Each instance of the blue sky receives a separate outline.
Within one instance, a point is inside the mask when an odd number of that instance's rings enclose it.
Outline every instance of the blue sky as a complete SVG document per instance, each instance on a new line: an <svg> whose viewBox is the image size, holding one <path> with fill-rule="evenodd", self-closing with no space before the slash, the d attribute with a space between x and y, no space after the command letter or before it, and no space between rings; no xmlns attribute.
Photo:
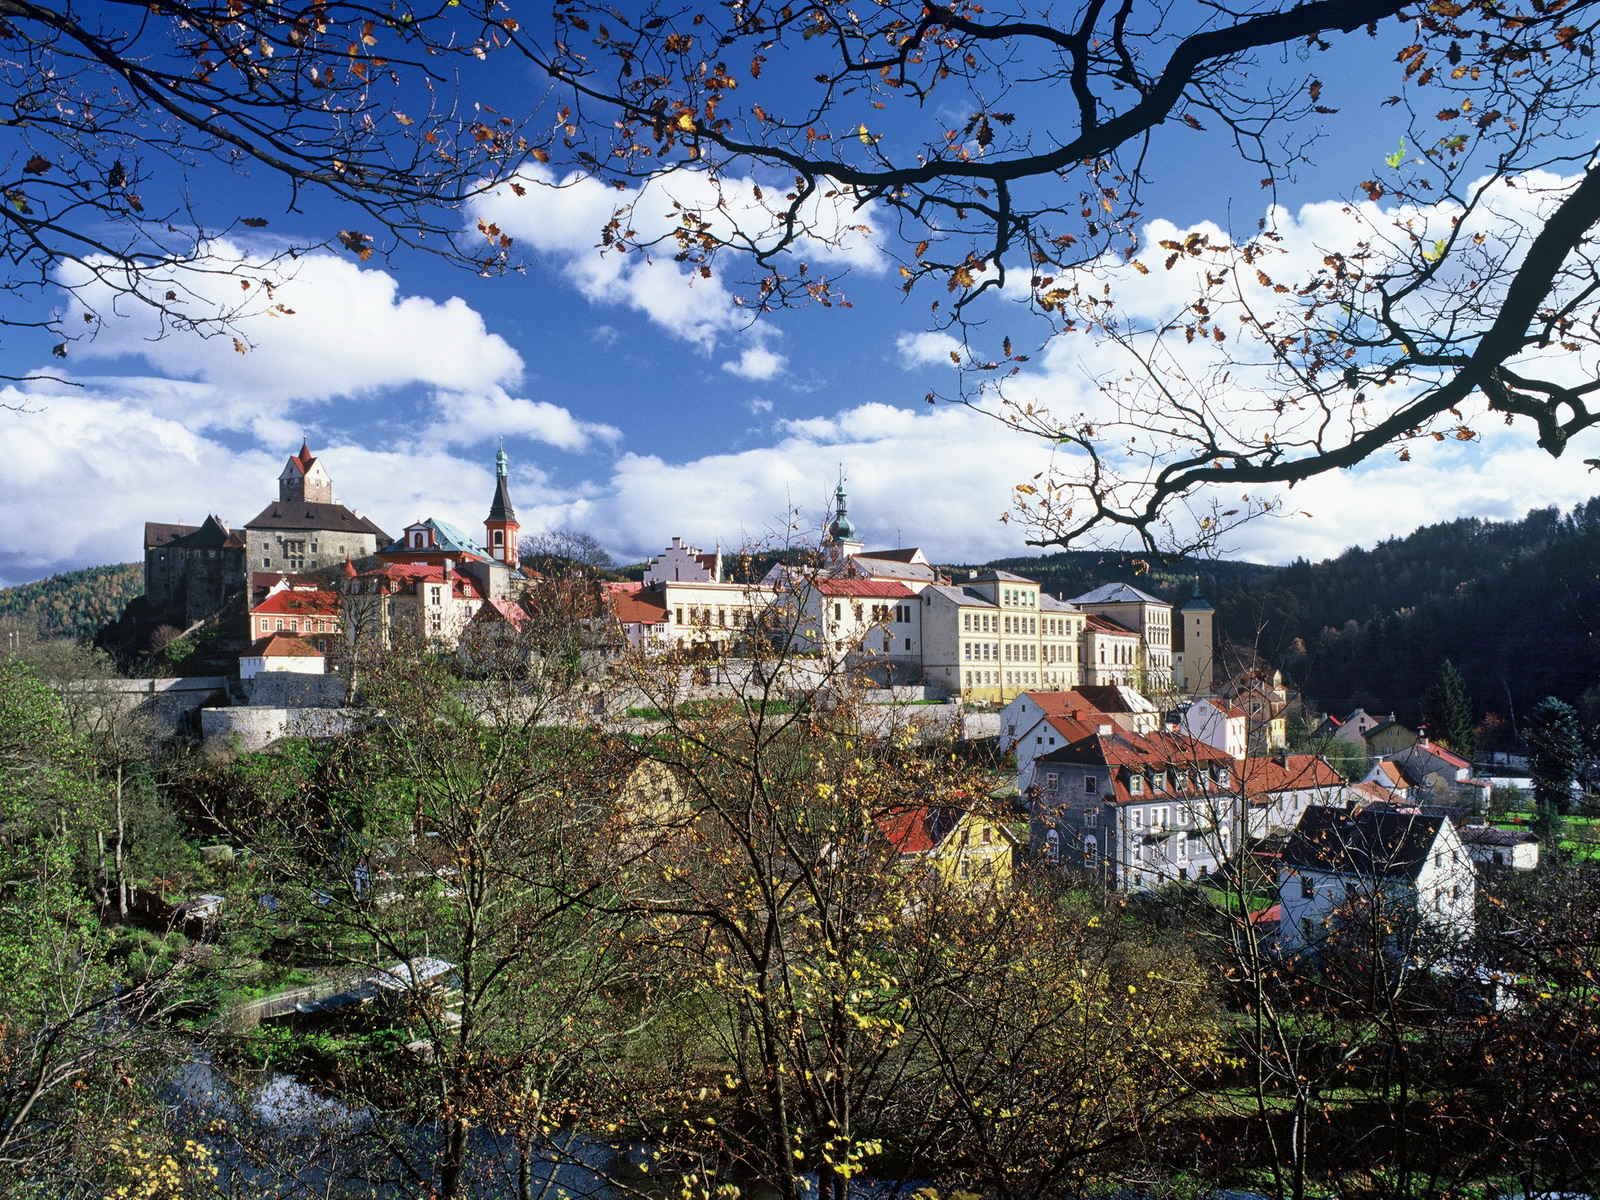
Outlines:
<svg viewBox="0 0 1600 1200"><path fill-rule="evenodd" d="M873 231L814 257L842 269L850 308L807 307L751 319L731 303L732 273L693 279L669 259L602 255L595 247L614 196L592 186L544 187L570 178L554 165L529 178L526 196L500 195L460 220L489 215L518 239L518 271L483 279L418 254L363 262L329 251L252 273L276 286L237 326L241 340L162 332L149 312L106 306L95 338L75 343L65 364L51 360L45 339L11 332L5 342L11 372L53 371L64 380L11 386L0 422L8 517L0 538L0 585L77 567L139 559L145 520L199 522L209 511L238 526L274 497L277 471L305 434L332 474L338 498L393 532L423 515L479 528L491 496L494 451L504 436L523 530L568 527L590 532L625 562L659 551L673 537L729 547L814 534L843 465L857 525L873 545L921 544L936 561L974 561L1029 552L1020 528L1000 522L1013 486L1049 464L1049 448L965 407L926 404L926 393L957 391L947 334L929 325L930 292L903 297L876 212L859 215ZM1523 429L1487 428L1482 443L1422 444L1405 464L1392 455L1295 489L1289 518L1258 521L1234 533L1222 552L1268 562L1322 557L1458 515L1510 518L1541 504L1571 504L1596 490L1580 444L1558 463L1537 451ZM1400 140L1400 119L1371 82L1389 56L1358 43L1316 64L1330 114L1310 167L1280 187L1278 220L1310 246L1338 243L1349 197ZM1250 229L1267 210L1257 168L1239 162L1216 135L1170 129L1158 137L1156 181L1142 209L1152 234ZM1094 403L1088 375L1107 368L1098 349L1043 338L1012 298L987 306L984 338L1007 334L1034 355L1019 382L1027 394L1063 410ZM221 223L248 201L272 224L222 247L262 261L285 240L318 240L339 227L343 215L314 203L290 213L280 189L203 171L195 176L200 211ZM522 67L504 66L493 87L513 95L528 81ZM221 276L208 284L217 303L238 303L239 281ZM72 318L75 300L62 291L49 298ZM1293 61L1264 63L1262 71L1292 75Z"/></svg>

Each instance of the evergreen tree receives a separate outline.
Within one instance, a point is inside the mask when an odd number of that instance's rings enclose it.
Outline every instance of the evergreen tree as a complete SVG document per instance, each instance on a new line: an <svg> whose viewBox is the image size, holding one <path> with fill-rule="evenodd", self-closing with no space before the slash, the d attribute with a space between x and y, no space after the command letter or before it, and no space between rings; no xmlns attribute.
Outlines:
<svg viewBox="0 0 1600 1200"><path fill-rule="evenodd" d="M1460 756L1470 759L1476 751L1471 706L1461 676L1451 661L1447 659L1442 663L1436 680L1426 693L1424 712L1427 731L1431 739L1442 744Z"/></svg>
<svg viewBox="0 0 1600 1200"><path fill-rule="evenodd" d="M1571 804L1571 785L1577 776L1583 755L1583 746L1577 714L1572 706L1554 697L1547 697L1535 707L1528 723L1526 735L1536 803L1542 816L1567 812Z"/></svg>

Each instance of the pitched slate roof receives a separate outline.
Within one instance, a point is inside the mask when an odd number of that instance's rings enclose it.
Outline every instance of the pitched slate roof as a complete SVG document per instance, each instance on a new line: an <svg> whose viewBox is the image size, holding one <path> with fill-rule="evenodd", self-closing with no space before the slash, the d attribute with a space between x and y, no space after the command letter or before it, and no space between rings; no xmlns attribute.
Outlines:
<svg viewBox="0 0 1600 1200"><path fill-rule="evenodd" d="M165 545L182 536L195 532L198 527L175 523L146 522L144 526L144 539L146 549L152 549Z"/></svg>
<svg viewBox="0 0 1600 1200"><path fill-rule="evenodd" d="M239 535L233 532L214 515L209 515L202 525L171 537L166 544L188 548L225 548L242 547L245 543ZM147 542L150 528L147 524ZM174 529L187 527L173 526Z"/></svg>
<svg viewBox="0 0 1600 1200"><path fill-rule="evenodd" d="M390 540L388 535L371 521L353 512L343 504L307 501L275 501L245 525L247 529L372 534L380 545Z"/></svg>
<svg viewBox="0 0 1600 1200"><path fill-rule="evenodd" d="M1447 818L1371 807L1356 811L1313 804L1305 810L1295 831L1283 848L1281 860L1285 866L1367 877L1416 879Z"/></svg>
<svg viewBox="0 0 1600 1200"><path fill-rule="evenodd" d="M1080 605L1136 602L1163 605L1167 602L1124 583L1113 583L1102 586L1082 595L1073 598L1072 603Z"/></svg>
<svg viewBox="0 0 1600 1200"><path fill-rule="evenodd" d="M996 569L990 569L978 573L975 577L977 581L992 582L1023 583L1038 586L1036 581L1020 575Z"/></svg>
<svg viewBox="0 0 1600 1200"><path fill-rule="evenodd" d="M856 555L851 558L852 569L857 573L874 577L885 577L933 584L939 577L934 568L925 562L915 562L897 558Z"/></svg>
<svg viewBox="0 0 1600 1200"><path fill-rule="evenodd" d="M919 547L901 549L868 551L853 557L862 558L894 561L903 563L926 562Z"/></svg>
<svg viewBox="0 0 1600 1200"><path fill-rule="evenodd" d="M995 601L979 592L960 586L944 584L931 586L925 589L924 594L935 593L943 596L957 605L965 607L979 607L997 610L998 606Z"/></svg>

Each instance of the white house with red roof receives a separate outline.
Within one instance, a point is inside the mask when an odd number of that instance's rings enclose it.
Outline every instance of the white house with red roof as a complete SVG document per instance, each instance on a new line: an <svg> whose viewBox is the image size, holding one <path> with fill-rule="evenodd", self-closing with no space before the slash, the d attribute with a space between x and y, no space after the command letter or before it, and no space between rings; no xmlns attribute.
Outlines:
<svg viewBox="0 0 1600 1200"><path fill-rule="evenodd" d="M341 627L341 597L337 591L323 586L295 586L288 576L249 609L249 628L253 638L260 639L274 633L288 633L307 636L338 635Z"/></svg>
<svg viewBox="0 0 1600 1200"><path fill-rule="evenodd" d="M370 641L385 647L407 639L442 648L453 648L469 623L488 598L476 578L447 561L440 564L386 562L370 571L346 573L342 598L345 636L348 641Z"/></svg>
<svg viewBox="0 0 1600 1200"><path fill-rule="evenodd" d="M1412 803L1459 803L1481 812L1487 805L1491 788L1491 781L1473 778L1471 763L1447 749L1432 742L1424 735L1416 743L1387 756L1387 761L1399 770L1409 785L1409 797Z"/></svg>
<svg viewBox="0 0 1600 1200"><path fill-rule="evenodd" d="M1105 723L1135 734L1156 732L1160 727L1160 713L1152 704L1130 689L1115 685L1046 692L1028 692L1016 698L1000 713L999 749L1013 752L1020 786L1027 787L1034 759Z"/></svg>
<svg viewBox="0 0 1600 1200"><path fill-rule="evenodd" d="M1223 751L1236 759L1243 759L1247 752L1248 727L1247 715L1243 708L1228 701L1214 698L1207 698L1193 701L1184 711L1180 724L1184 731L1197 739Z"/></svg>
<svg viewBox="0 0 1600 1200"><path fill-rule="evenodd" d="M263 672L285 672L320 675L326 673L326 657L323 651L314 644L299 635L282 633L272 633L255 641L247 652L240 659L240 680L248 680Z"/></svg>
<svg viewBox="0 0 1600 1200"><path fill-rule="evenodd" d="M1271 756L1239 759L1235 764L1235 780L1246 796L1247 835L1256 839L1287 834L1295 828L1304 812L1313 805L1339 805L1345 803L1350 793L1345 780L1327 760L1317 755L1280 753Z"/></svg>

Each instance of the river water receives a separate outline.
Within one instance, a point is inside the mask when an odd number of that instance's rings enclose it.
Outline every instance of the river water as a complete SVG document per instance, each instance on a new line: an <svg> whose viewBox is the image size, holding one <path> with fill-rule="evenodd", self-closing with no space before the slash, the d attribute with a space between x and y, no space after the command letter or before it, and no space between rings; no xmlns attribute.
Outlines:
<svg viewBox="0 0 1600 1200"><path fill-rule="evenodd" d="M400 1124L364 1108L351 1106L283 1074L265 1073L234 1080L201 1053L170 1074L166 1091L176 1128L206 1147L222 1194L251 1200L395 1200L426 1195L439 1154L440 1132L433 1126ZM645 1154L643 1147L606 1145L575 1135L559 1135L535 1147L529 1167L531 1195L537 1200L613 1200L649 1178L638 1171ZM474 1130L465 1193L474 1200L514 1200L518 1196L519 1154L514 1140L487 1130Z"/></svg>

